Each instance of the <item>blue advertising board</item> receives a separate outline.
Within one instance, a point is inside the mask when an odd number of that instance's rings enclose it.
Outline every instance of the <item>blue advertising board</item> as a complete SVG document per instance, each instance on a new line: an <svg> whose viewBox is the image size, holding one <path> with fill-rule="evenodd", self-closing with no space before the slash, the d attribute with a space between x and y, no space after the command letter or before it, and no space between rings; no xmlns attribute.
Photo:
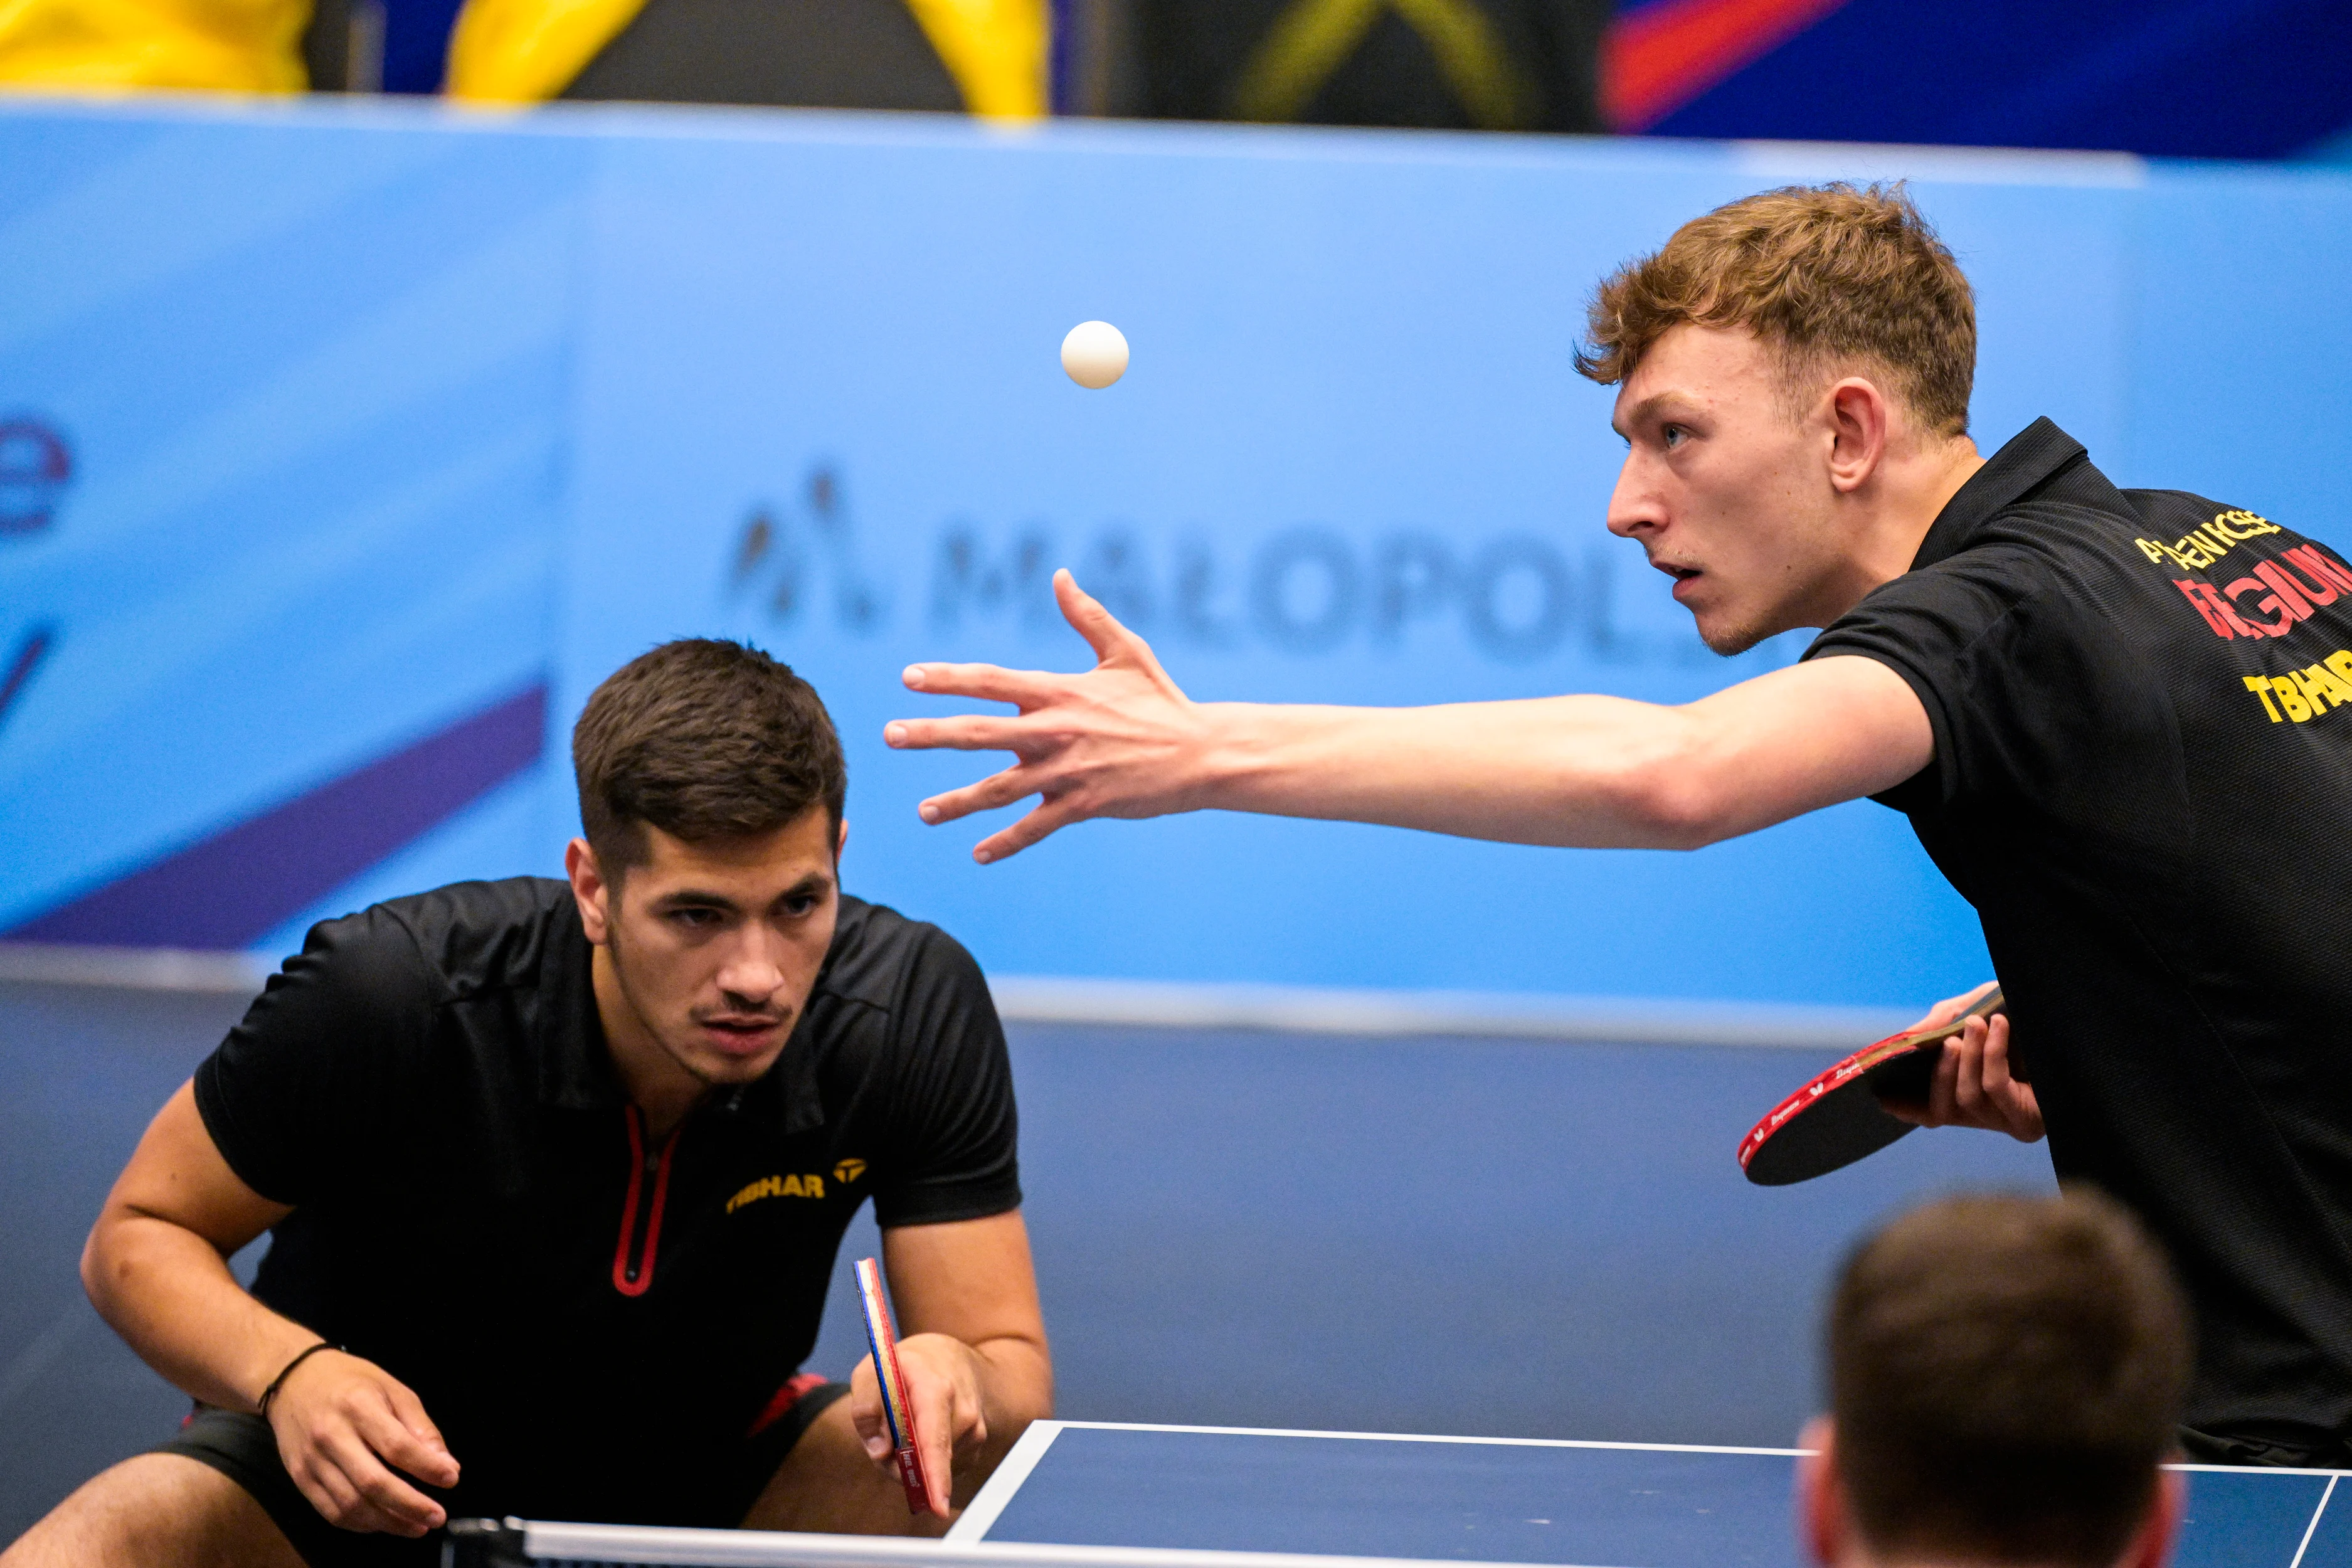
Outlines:
<svg viewBox="0 0 2352 1568"><path fill-rule="evenodd" d="M1078 826L998 867L970 861L981 824L922 827L914 802L996 765L990 757L890 752L884 721L945 709L898 684L918 658L1077 668L1087 650L1053 614L1046 574L1067 564L1202 698L1412 704L1590 690L1681 702L1794 658L1802 633L1725 661L1706 653L1634 548L1600 526L1618 459L1607 393L1569 364L1592 282L1704 208L1768 184L1906 174L1978 285L1983 352L1973 421L1988 449L2042 413L2068 426L2122 482L2204 487L2329 539L2347 533L2310 467L2279 458L2277 419L2321 436L2348 411L2329 366L2352 344L2352 177L2155 169L2130 159L1189 127L1059 127L1015 135L928 118L583 108L502 120L374 110L108 110L16 104L0 119L0 932L12 939L287 949L310 920L453 877L552 870L573 826L563 737L593 683L646 646L680 634L746 637L803 669L833 706L852 764L847 887L949 926L996 973L1900 1005L1962 987L1985 970L1974 921L1889 811L1861 802L1696 854L1539 850L1340 825L1214 816ZM1118 323L1135 350L1127 378L1097 394L1061 375L1060 335L1089 317ZM2214 363L2202 323L2290 309ZM2208 422L2216 378L2251 395L2294 384L2268 426L2234 399ZM2194 281L2220 250L2235 274L2225 298Z"/></svg>
<svg viewBox="0 0 2352 1568"><path fill-rule="evenodd" d="M17 107L0 127L0 480L11 530L0 542L0 652L12 675L0 725L0 923L18 938L223 948L288 941L277 929L502 784L540 791L564 388L579 252L577 153L545 140L425 133L289 118L34 112ZM506 834L474 862L486 870L518 858L530 831Z"/></svg>

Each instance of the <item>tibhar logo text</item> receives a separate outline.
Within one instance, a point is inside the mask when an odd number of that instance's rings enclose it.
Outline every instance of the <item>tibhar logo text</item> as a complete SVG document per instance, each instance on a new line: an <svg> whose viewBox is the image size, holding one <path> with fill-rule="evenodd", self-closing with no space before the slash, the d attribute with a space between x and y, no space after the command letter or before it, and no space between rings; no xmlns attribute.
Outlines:
<svg viewBox="0 0 2352 1568"><path fill-rule="evenodd" d="M750 1204L765 1198L782 1197L824 1198L825 1194L825 1181L822 1175L809 1173L772 1175L748 1184L730 1196L725 1206L725 1212L731 1214Z"/></svg>
<svg viewBox="0 0 2352 1568"><path fill-rule="evenodd" d="M1403 649L1412 638L1450 630L1482 658L1519 664L1563 654L1622 665L1715 664L1685 616L1661 601L1659 616L1640 626L1629 625L1618 607L1620 569L1647 574L1615 541L1596 540L1577 550L1532 532L1461 533L1402 528L1366 536L1308 523L1244 540L1119 523L1070 531L1042 522L1001 529L953 518L923 533L891 528L892 547L861 546L837 470L823 464L810 473L798 505L756 504L739 526L726 571L730 596L753 603L781 629L825 627L860 637L889 630L897 608L940 632L990 625L1043 637L1063 635L1049 581L1064 563L1122 621L1158 642L1211 649L1255 647L1298 657Z"/></svg>

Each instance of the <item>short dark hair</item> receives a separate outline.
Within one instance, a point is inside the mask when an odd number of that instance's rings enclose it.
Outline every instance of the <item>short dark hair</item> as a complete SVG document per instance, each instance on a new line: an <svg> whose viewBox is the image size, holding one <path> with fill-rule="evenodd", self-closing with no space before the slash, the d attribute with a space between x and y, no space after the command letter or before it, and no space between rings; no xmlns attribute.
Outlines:
<svg viewBox="0 0 2352 1568"><path fill-rule="evenodd" d="M2148 1513L2160 1462L2174 1442L2190 1363L2186 1307L2164 1258L2128 1212L2094 1191L2071 1189L2063 1197L1967 1196L1936 1202L1894 1221L1854 1252L1837 1284L1827 1332L1837 1468L1863 1539L1875 1552L2088 1565L2112 1563Z"/></svg>
<svg viewBox="0 0 2352 1568"><path fill-rule="evenodd" d="M645 825L692 842L761 835L779 829L822 802L837 838L845 796L845 764L830 716L814 689L789 668L758 649L734 641L694 637L663 644L636 658L607 678L593 693L573 728L572 749L582 824L606 878L615 880L649 854Z"/></svg>
<svg viewBox="0 0 2352 1568"><path fill-rule="evenodd" d="M1677 325L1750 330L1778 359L1789 402L1800 408L1832 379L1856 367L1881 369L1930 432L1953 437L1966 433L1977 350L1972 289L1956 260L1901 184L1832 184L1771 190L1728 204L1683 225L1657 252L1625 264L1601 284L1589 305L1586 340L1574 357L1578 371L1602 384L1622 384L1658 339Z"/></svg>

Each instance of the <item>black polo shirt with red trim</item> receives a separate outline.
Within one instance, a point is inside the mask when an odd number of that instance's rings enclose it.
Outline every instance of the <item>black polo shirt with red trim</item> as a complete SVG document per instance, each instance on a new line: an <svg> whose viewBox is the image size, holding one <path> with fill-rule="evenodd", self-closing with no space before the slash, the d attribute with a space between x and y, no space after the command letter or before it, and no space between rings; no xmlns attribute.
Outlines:
<svg viewBox="0 0 2352 1568"><path fill-rule="evenodd" d="M2200 1353L2188 1424L2208 1433L2308 1447L2352 1432L2352 569L2327 549L2258 514L2179 491L2117 490L2074 440L2045 418L2008 443L1957 494L1929 529L1912 567L1825 630L1805 656L1864 655L1895 669L1916 691L1934 729L1934 762L1880 799L1907 814L1930 857L1977 910L2046 1120L2056 1173L2093 1181L2139 1211L2171 1251L2198 1311Z"/></svg>
<svg viewBox="0 0 2352 1568"><path fill-rule="evenodd" d="M194 1077L195 1103L214 1140L240 1179L294 1212L277 1228L254 1287L259 1300L391 1372L417 1393L465 1470L450 1513L732 1525L743 1452L811 1350L844 1227L869 1198L884 1228L977 1218L1017 1207L1016 1110L1003 1037L982 974L963 949L939 929L844 896L836 932L802 1018L774 1067L757 1082L709 1097L666 1142L651 1143L612 1066L591 988L591 950L565 882L520 879L457 884L319 925Z"/></svg>

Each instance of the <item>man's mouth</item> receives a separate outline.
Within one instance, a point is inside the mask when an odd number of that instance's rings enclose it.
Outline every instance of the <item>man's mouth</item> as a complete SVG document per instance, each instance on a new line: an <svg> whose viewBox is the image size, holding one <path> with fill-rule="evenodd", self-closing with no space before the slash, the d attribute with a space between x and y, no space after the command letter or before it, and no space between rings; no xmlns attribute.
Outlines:
<svg viewBox="0 0 2352 1568"><path fill-rule="evenodd" d="M1670 575L1675 582L1671 595L1679 601L1683 598L1685 587L1699 580L1704 572L1696 567L1654 560L1651 563L1657 569Z"/></svg>
<svg viewBox="0 0 2352 1568"><path fill-rule="evenodd" d="M721 1049L737 1054L751 1054L771 1042L774 1035L783 1027L785 1020L776 1016L736 1015L730 1014L704 1017L697 1020L698 1026Z"/></svg>

